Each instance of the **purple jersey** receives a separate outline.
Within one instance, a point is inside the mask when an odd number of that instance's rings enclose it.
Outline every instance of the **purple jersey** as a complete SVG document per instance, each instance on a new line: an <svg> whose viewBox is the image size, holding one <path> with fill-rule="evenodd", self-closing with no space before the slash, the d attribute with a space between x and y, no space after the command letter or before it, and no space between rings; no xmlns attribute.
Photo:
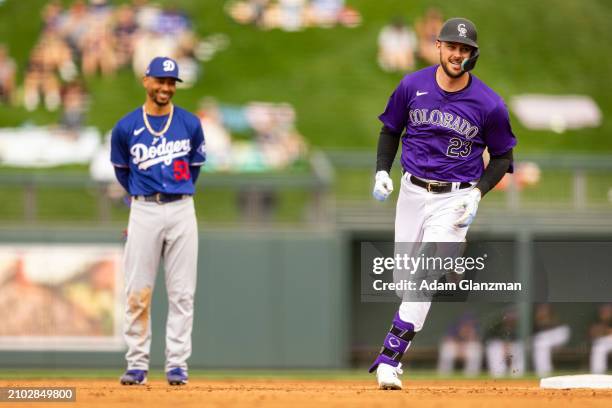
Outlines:
<svg viewBox="0 0 612 408"><path fill-rule="evenodd" d="M129 167L129 194L134 195L149 195L157 193L194 194L194 187L189 170L189 166L201 166L206 160L204 148L205 144L203 132L200 121L195 115L175 105L171 124L162 138L155 137L146 128L141 107L130 113L120 120L113 129L111 139L111 162L116 167ZM170 115L158 116L147 115L148 120L154 131L160 131L165 125Z"/></svg>
<svg viewBox="0 0 612 408"><path fill-rule="evenodd" d="M491 155L500 155L507 152L516 145L516 139L511 128L507 109L502 98L472 74L468 86L461 91L447 92L441 89L436 82L435 75L438 64L412 73L404 77L389 99L386 109L379 117L384 126L397 133L403 132L401 162L404 170L421 178L441 181L458 182L479 180L484 170L482 154L486 146ZM512 172L512 164L508 172Z"/></svg>

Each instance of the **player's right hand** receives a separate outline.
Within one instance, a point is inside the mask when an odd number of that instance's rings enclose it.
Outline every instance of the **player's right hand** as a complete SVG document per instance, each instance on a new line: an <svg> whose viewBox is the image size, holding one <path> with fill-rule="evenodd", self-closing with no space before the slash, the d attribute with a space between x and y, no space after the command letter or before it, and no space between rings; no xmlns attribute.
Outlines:
<svg viewBox="0 0 612 408"><path fill-rule="evenodd" d="M375 185L372 193L374 198L379 201L385 201L388 197L393 191L393 182L389 175L386 171L378 171L375 176Z"/></svg>

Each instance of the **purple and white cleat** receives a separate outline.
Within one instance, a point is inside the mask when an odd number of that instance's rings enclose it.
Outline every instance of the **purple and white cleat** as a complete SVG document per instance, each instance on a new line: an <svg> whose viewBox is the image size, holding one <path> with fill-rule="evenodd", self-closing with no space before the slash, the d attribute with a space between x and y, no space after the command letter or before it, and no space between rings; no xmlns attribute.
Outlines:
<svg viewBox="0 0 612 408"><path fill-rule="evenodd" d="M402 390L402 383L398 376L403 373L400 362L397 367L396 367L380 362L376 370L376 375L379 387L379 389L384 390Z"/></svg>

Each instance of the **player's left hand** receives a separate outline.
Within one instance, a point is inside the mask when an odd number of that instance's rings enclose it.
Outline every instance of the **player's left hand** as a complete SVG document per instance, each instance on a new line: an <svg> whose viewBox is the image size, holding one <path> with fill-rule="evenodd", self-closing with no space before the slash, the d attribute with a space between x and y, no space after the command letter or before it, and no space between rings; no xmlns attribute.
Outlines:
<svg viewBox="0 0 612 408"><path fill-rule="evenodd" d="M460 218L455 222L455 227L463 228L469 226L473 221L477 211L479 203L482 197L481 192L478 188L474 188L460 200L457 204L457 209L464 211Z"/></svg>

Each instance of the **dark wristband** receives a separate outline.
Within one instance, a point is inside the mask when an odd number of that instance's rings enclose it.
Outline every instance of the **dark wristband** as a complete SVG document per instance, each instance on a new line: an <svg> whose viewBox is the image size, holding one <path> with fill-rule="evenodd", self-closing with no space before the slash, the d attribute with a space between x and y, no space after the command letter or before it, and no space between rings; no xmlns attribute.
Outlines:
<svg viewBox="0 0 612 408"><path fill-rule="evenodd" d="M388 127L383 126L380 132L378 143L377 151L376 172L381 171L385 171L389 173L396 156L401 136L401 135L392 131Z"/></svg>
<svg viewBox="0 0 612 408"><path fill-rule="evenodd" d="M496 156L491 156L489 163L476 186L481 192L482 196L483 196L498 184L510 167L513 161L513 154L512 149L502 155Z"/></svg>

